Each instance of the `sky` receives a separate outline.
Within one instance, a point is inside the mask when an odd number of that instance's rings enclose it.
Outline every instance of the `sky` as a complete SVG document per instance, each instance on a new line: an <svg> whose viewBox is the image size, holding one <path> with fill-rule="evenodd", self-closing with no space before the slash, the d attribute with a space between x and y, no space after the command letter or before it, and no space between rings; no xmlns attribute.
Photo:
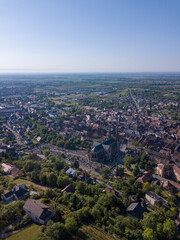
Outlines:
<svg viewBox="0 0 180 240"><path fill-rule="evenodd" d="M0 73L27 72L57 72L61 73L92 72L180 72L180 0L0 0Z"/></svg>

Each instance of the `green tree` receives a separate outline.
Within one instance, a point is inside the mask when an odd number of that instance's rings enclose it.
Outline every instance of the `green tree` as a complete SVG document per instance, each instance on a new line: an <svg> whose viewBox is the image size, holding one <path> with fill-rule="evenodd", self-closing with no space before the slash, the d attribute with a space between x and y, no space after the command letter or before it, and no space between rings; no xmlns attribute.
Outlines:
<svg viewBox="0 0 180 240"><path fill-rule="evenodd" d="M131 165L133 162L133 158L130 156L126 157L123 161L124 161L125 168L126 167L129 171L131 167Z"/></svg>
<svg viewBox="0 0 180 240"><path fill-rule="evenodd" d="M166 212L166 218L175 219L177 217L178 213L177 209L173 207L171 208L167 211Z"/></svg>
<svg viewBox="0 0 180 240"><path fill-rule="evenodd" d="M1 206L0 217L0 231L5 227L7 226L22 216L22 208L24 204L24 201L19 201L10 203L9 204L2 207Z"/></svg>
<svg viewBox="0 0 180 240"><path fill-rule="evenodd" d="M50 150L49 149L45 149L43 153L47 158L50 153Z"/></svg>
<svg viewBox="0 0 180 240"><path fill-rule="evenodd" d="M72 163L72 167L76 169L80 168L79 167L79 163L78 160L76 160Z"/></svg>
<svg viewBox="0 0 180 240"><path fill-rule="evenodd" d="M135 177L131 176L127 179L127 184L131 186L135 183L136 180Z"/></svg>
<svg viewBox="0 0 180 240"><path fill-rule="evenodd" d="M165 212L163 211L166 211L162 209L162 211L160 208L160 210L152 212L149 213L145 215L142 221L143 227L144 229L149 228L153 229L154 233L156 230L158 222L159 223L163 223L165 219Z"/></svg>
<svg viewBox="0 0 180 240"><path fill-rule="evenodd" d="M72 179L70 177L66 176L59 176L58 175L57 184L59 188L63 188L70 184L71 182L72 184Z"/></svg>
<svg viewBox="0 0 180 240"><path fill-rule="evenodd" d="M49 186L56 186L57 176L52 172L53 173L49 173L47 176L47 182Z"/></svg>
<svg viewBox="0 0 180 240"><path fill-rule="evenodd" d="M58 222L56 223L51 224L53 225L48 225L45 230L44 233L41 233L38 238L38 240L66 240L68 236L68 233L66 229L64 224Z"/></svg>
<svg viewBox="0 0 180 240"><path fill-rule="evenodd" d="M53 189L47 188L44 193L45 196L50 199L54 197L55 197L55 191Z"/></svg>
<svg viewBox="0 0 180 240"><path fill-rule="evenodd" d="M59 159L55 161L55 166L56 170L60 171L60 170L64 168L65 164L63 160L59 160Z"/></svg>
<svg viewBox="0 0 180 240"><path fill-rule="evenodd" d="M68 232L72 233L76 231L78 229L77 222L74 217L68 217L65 222L65 226Z"/></svg>
<svg viewBox="0 0 180 240"><path fill-rule="evenodd" d="M152 230L154 229L148 228L146 229L145 229L142 235L143 235L143 239L146 240L157 240L157 236L155 232Z"/></svg>
<svg viewBox="0 0 180 240"><path fill-rule="evenodd" d="M110 175L110 169L107 167L106 167L102 169L102 176L104 179L108 179Z"/></svg>
<svg viewBox="0 0 180 240"><path fill-rule="evenodd" d="M32 171L31 174L31 181L38 183L39 182L39 178L38 174L34 171Z"/></svg>
<svg viewBox="0 0 180 240"><path fill-rule="evenodd" d="M124 168L120 167L117 167L115 170L115 176L121 176L124 172Z"/></svg>
<svg viewBox="0 0 180 240"><path fill-rule="evenodd" d="M84 194L85 194L86 190L86 184L83 182L79 181L76 186L76 189L79 193Z"/></svg>
<svg viewBox="0 0 180 240"><path fill-rule="evenodd" d="M161 223L157 223L156 231L157 233L158 240L162 240L160 239L164 240L163 226L163 224Z"/></svg>
<svg viewBox="0 0 180 240"><path fill-rule="evenodd" d="M28 160L24 162L26 163L22 164L25 166L23 168L25 172L30 172L34 170L39 170L41 167L40 163L37 162L32 160Z"/></svg>
<svg viewBox="0 0 180 240"><path fill-rule="evenodd" d="M40 183L43 185L46 185L47 183L47 174L45 173L41 173L39 179L40 179Z"/></svg>
<svg viewBox="0 0 180 240"><path fill-rule="evenodd" d="M2 197L2 196L4 193L4 189L3 185L0 185L0 201Z"/></svg>
<svg viewBox="0 0 180 240"><path fill-rule="evenodd" d="M83 223L84 225L84 222L88 222L89 221L91 216L90 213L90 208L88 207L82 207L82 208L78 210L74 213L74 217L78 223Z"/></svg>
<svg viewBox="0 0 180 240"><path fill-rule="evenodd" d="M147 192L152 190L152 188L149 182L147 182L143 184L143 189L141 190L145 193L147 193Z"/></svg>
<svg viewBox="0 0 180 240"><path fill-rule="evenodd" d="M136 163L134 168L133 170L133 174L136 178L138 176L140 172L138 164Z"/></svg>
<svg viewBox="0 0 180 240"><path fill-rule="evenodd" d="M143 162L149 160L149 158L148 154L144 152L143 154L142 152L141 159L139 159Z"/></svg>
<svg viewBox="0 0 180 240"><path fill-rule="evenodd" d="M165 235L167 240L172 240L176 239L177 234L177 230L176 225L174 221L170 219L168 219L164 222L163 227L163 231Z"/></svg>

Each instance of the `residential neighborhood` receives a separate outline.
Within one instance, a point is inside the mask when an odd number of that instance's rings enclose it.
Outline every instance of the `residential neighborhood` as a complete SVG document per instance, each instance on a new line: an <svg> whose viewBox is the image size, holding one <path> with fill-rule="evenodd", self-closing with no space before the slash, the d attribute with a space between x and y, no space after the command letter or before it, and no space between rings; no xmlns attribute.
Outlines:
<svg viewBox="0 0 180 240"><path fill-rule="evenodd" d="M109 239L143 239L144 229L152 229L158 237L157 239L164 239L165 233L154 228L149 223L147 219L151 218L166 229L166 224L170 224L174 236L178 236L180 223L179 216L180 190L180 136L179 99L175 97L172 99L166 98L168 82L161 83L162 91L155 94L159 97L154 97L153 85L148 82L148 94L140 84L132 88L128 84L123 86L112 83L112 86L104 88L103 81L95 88L84 81L84 86L76 86L58 85L53 78L51 85L43 86L44 82L39 81L40 88L33 79L30 87L22 80L22 87L0 87L0 191L1 195L0 238L8 239L32 228L37 228L37 240L45 240L54 228L63 229L62 239L89 239L93 231L107 235ZM129 229L127 222L132 226L132 236L128 234ZM43 232L39 226L43 226ZM134 80L130 80L133 84Z"/></svg>

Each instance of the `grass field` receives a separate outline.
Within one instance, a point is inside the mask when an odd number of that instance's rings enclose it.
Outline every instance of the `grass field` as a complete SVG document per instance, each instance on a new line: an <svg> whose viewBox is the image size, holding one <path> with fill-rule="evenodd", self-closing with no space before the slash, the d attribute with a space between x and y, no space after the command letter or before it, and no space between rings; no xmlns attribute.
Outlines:
<svg viewBox="0 0 180 240"><path fill-rule="evenodd" d="M32 184L32 185L34 184L30 181L23 179L16 179L15 178L14 183L18 185L23 184Z"/></svg>
<svg viewBox="0 0 180 240"><path fill-rule="evenodd" d="M30 181L23 179L15 179L14 182L16 185L25 184L28 188L31 184L32 185L36 188L42 189L43 190L47 189L47 187L41 186Z"/></svg>
<svg viewBox="0 0 180 240"><path fill-rule="evenodd" d="M40 226L35 224L32 224L32 225L18 232L13 235L9 236L11 237L6 238L6 240L35 240L38 235L40 232Z"/></svg>
<svg viewBox="0 0 180 240"><path fill-rule="evenodd" d="M107 234L108 233L103 232L103 230L101 230L91 225L83 225L80 229L80 231L87 237L84 239L94 238L92 239L101 240L116 240L119 238L116 238Z"/></svg>

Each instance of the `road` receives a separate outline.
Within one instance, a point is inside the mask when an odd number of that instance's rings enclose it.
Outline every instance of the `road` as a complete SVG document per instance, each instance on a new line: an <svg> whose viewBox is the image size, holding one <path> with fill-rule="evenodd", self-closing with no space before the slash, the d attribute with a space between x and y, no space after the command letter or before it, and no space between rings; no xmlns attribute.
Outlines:
<svg viewBox="0 0 180 240"><path fill-rule="evenodd" d="M140 108L138 103L132 94L131 90L129 89L128 88L130 95L130 96L134 103L138 112L140 111Z"/></svg>
<svg viewBox="0 0 180 240"><path fill-rule="evenodd" d="M4 126L10 131L13 133L16 139L17 144L21 146L25 146L24 145L21 141L20 139L20 135L16 132L9 126L7 124L3 124L3 126Z"/></svg>
<svg viewBox="0 0 180 240"><path fill-rule="evenodd" d="M155 178L163 182L167 181L168 179L158 176L160 175L153 174L153 178Z"/></svg>
<svg viewBox="0 0 180 240"><path fill-rule="evenodd" d="M44 158L44 157L43 153L44 149L50 149L51 153L56 156L62 153L66 156L66 157L65 161L69 164L71 164L71 162L70 158L73 157L76 159L78 159L79 165L80 168L94 174L99 175L99 174L96 170L97 168L101 168L103 166L99 163L89 161L87 154L87 151L81 150L72 150L66 149L50 144L43 144L38 147L33 148L26 151L28 153L35 153L42 158Z"/></svg>

